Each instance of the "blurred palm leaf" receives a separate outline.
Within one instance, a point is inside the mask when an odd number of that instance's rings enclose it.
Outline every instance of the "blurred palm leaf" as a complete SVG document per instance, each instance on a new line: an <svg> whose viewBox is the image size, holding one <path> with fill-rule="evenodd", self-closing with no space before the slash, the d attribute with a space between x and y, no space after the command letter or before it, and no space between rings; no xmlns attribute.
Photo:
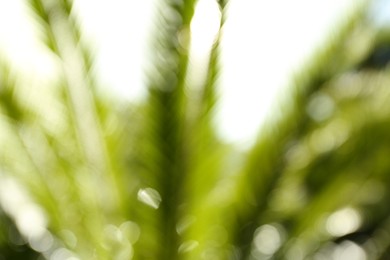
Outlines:
<svg viewBox="0 0 390 260"><path fill-rule="evenodd" d="M354 8L334 35L292 81L290 88L263 127L255 144L246 152L225 143L216 132L214 116L218 99L217 88L220 69L221 34L217 35L209 54L205 79L197 87L189 80L191 36L190 27L197 1L161 1L158 6L158 17L152 50L154 58L148 74L148 96L141 104L130 104L99 94L98 87L99 81L93 73L94 60L85 43L70 0L29 0L28 4L40 30L43 43L52 54L58 67L58 79L50 84L37 85L22 78L2 55L0 62L0 144L0 206L0 259L37 259L38 255L48 259L344 259L363 257L370 259L386 259L389 254L389 211L387 204L389 196L389 114L388 31L372 27L366 15L367 3L360 4ZM220 30L226 18L227 1L217 1L221 12Z"/></svg>

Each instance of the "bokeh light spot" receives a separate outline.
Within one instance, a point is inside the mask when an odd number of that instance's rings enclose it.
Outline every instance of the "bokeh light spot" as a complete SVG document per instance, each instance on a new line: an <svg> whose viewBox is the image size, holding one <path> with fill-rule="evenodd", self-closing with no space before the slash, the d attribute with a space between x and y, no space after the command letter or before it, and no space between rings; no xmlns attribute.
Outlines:
<svg viewBox="0 0 390 260"><path fill-rule="evenodd" d="M151 207L155 209L158 209L162 199L161 200L161 195L154 189L150 188L146 188L144 189L140 189L138 192L137 196L138 200Z"/></svg>
<svg viewBox="0 0 390 260"><path fill-rule="evenodd" d="M366 252L365 252L363 248L358 245L357 244L350 241L345 241L339 245L335 250L333 254L333 259L336 260L344 260L348 259L359 260L366 260L367 258Z"/></svg>
<svg viewBox="0 0 390 260"><path fill-rule="evenodd" d="M255 233L254 244L256 250L265 255L271 255L275 253L277 249L281 246L282 241L282 237L279 231L275 226L266 224L262 226L257 229Z"/></svg>
<svg viewBox="0 0 390 260"><path fill-rule="evenodd" d="M181 244L178 250L179 253L183 253L191 251L196 248L199 244L197 241L191 240L189 241L187 241Z"/></svg>
<svg viewBox="0 0 390 260"><path fill-rule="evenodd" d="M344 208L335 212L329 216L326 222L326 228L329 233L334 236L342 236L348 234L357 230L361 224L361 217L359 213L354 209L350 208Z"/></svg>

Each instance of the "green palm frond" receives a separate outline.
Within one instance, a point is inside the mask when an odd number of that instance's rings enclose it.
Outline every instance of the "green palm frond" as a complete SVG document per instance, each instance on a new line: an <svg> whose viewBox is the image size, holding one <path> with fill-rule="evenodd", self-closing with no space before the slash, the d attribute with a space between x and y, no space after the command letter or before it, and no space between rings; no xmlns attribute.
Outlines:
<svg viewBox="0 0 390 260"><path fill-rule="evenodd" d="M325 259L334 257L352 247L363 252L367 259L386 259L390 253L388 239L390 211L387 206L390 164L388 158L390 144L389 71L386 50L390 52L387 29L373 28L366 16L369 1L361 1L346 16L334 34L293 79L259 133L258 139L248 151L243 151L233 144L228 144L219 136L214 118L218 108L220 77L223 66L220 59L228 2L223 0L216 1L221 12L219 30L208 54L204 78L198 84L191 82L191 25L198 0L169 0L159 1L151 51L151 63L147 69L147 95L144 101L133 103L102 95L98 90L99 79L94 73L94 60L70 0L28 0L28 7L36 22L37 32L57 69L57 79L47 84L25 78L2 54L0 60L0 234L0 258L27 259L116 259ZM27 217L36 218L34 227L25 223ZM344 218L348 222L344 227L338 227Z"/></svg>
<svg viewBox="0 0 390 260"><path fill-rule="evenodd" d="M141 141L144 170L140 175L141 180L140 185L151 188L158 192L162 199L156 215L160 215L160 219L151 220L157 228L157 234L148 236L148 234L141 235L140 246L145 239L145 251L149 254L152 241L151 237L158 237L161 230L165 230L162 234L160 245L164 258L173 259L183 252L182 247L189 243L185 239L199 239L191 234L187 235L177 231L179 223L183 223L190 219L194 218L193 213L199 210L200 205L216 180L217 176L213 178L210 174L219 171L214 167L219 167L217 161L221 156L222 147L216 136L212 123L213 111L216 98L216 81L218 74L219 38L215 44L210 55L208 75L203 85L199 91L199 98L188 98L186 92L189 87L187 83L190 42L189 34L191 18L195 7L195 1L185 1L181 7L171 4L161 7L162 12L166 13L175 12L176 16L162 18L163 26L157 26L159 31L167 31L162 38L157 37L155 49L158 53L159 60L155 63L150 83L144 130L146 135ZM141 229L144 219L150 218L151 212L144 211L150 217L141 216ZM202 155L208 153L211 159L205 161ZM178 21L173 19L177 16Z"/></svg>
<svg viewBox="0 0 390 260"><path fill-rule="evenodd" d="M353 15L347 19L347 23L339 30L338 35L334 35L325 48L317 54L312 63L307 65L302 73L294 80L295 82L280 109L280 115L275 115L273 119L261 130L259 139L247 156L247 161L242 173L238 177L237 193L236 197L237 203L237 219L233 220L236 227L233 238L238 247L243 253L244 259L249 256L255 229L266 221L263 216L269 206L268 202L278 183L284 176L287 161L285 157L292 144L301 138L302 134L306 134L312 120L307 113L307 105L315 93L324 86L324 84L334 76L351 66L350 61L339 53L349 53L345 43L351 36L351 32L358 26L364 11L365 5L361 5Z"/></svg>

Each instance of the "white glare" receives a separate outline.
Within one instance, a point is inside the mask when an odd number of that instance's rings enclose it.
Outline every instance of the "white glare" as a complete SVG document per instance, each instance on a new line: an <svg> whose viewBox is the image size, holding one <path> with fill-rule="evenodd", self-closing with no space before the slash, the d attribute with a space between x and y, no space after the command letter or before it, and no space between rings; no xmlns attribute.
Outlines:
<svg viewBox="0 0 390 260"><path fill-rule="evenodd" d="M199 1L196 7L194 16L191 23L191 38L192 51L196 54L203 54L209 50L218 32L220 24L220 19L221 13L217 4L215 0L199 0Z"/></svg>
<svg viewBox="0 0 390 260"><path fill-rule="evenodd" d="M150 188L146 188L144 189L140 189L138 192L137 196L138 200L155 209L157 209L159 206L162 200L160 194L154 189Z"/></svg>
<svg viewBox="0 0 390 260"><path fill-rule="evenodd" d="M285 94L284 88L289 85L289 79L294 71L299 71L299 67L312 55L313 51L324 43L332 31L337 31L337 25L348 8L358 1L346 0L312 1L308 0L288 1L277 0L273 1L243 0L230 0L226 23L223 30L222 53L223 70L221 74L222 97L220 103L221 111L218 117L218 127L225 140L238 141L244 145L252 141L258 132L263 121L275 111L274 104L280 94Z"/></svg>
<svg viewBox="0 0 390 260"><path fill-rule="evenodd" d="M219 8L215 0L200 0L196 6L194 16L190 25L191 36L190 59L188 82L191 82L191 86L196 88L202 85L206 78L207 71L210 52L219 30L221 13Z"/></svg>
<svg viewBox="0 0 390 260"><path fill-rule="evenodd" d="M19 208L28 203L27 199L28 197L21 186L14 180L10 178L1 178L0 187L0 202L5 211L9 214L13 216L16 215Z"/></svg>
<svg viewBox="0 0 390 260"><path fill-rule="evenodd" d="M41 237L45 233L46 229L47 221L43 212L39 207L33 204L28 204L20 208L15 218L17 226L20 231L23 235L27 235L29 237Z"/></svg>
<svg viewBox="0 0 390 260"><path fill-rule="evenodd" d="M346 241L342 243L336 248L336 249L333 254L333 260L344 260L348 259L359 260L366 260L367 258L366 252L358 245L350 241Z"/></svg>
<svg viewBox="0 0 390 260"><path fill-rule="evenodd" d="M29 243L32 249L33 248L35 251L40 252L45 252L49 250L53 245L54 243L54 239L50 232L46 231L39 237L30 237L29 239Z"/></svg>
<svg viewBox="0 0 390 260"><path fill-rule="evenodd" d="M47 220L45 215L41 208L31 202L23 187L19 183L14 180L10 178L0 178L0 202L3 208L8 214L14 218L18 228L22 235L26 237L41 237L45 233L47 224Z"/></svg>
<svg viewBox="0 0 390 260"><path fill-rule="evenodd" d="M357 230L361 224L361 217L359 213L355 210L351 208L345 208L335 212L329 216L326 222L326 228L329 233L334 236L342 236L348 234Z"/></svg>
<svg viewBox="0 0 390 260"><path fill-rule="evenodd" d="M55 250L50 256L49 260L79 260L78 258L74 256L72 252L65 248L60 248L56 250Z"/></svg>

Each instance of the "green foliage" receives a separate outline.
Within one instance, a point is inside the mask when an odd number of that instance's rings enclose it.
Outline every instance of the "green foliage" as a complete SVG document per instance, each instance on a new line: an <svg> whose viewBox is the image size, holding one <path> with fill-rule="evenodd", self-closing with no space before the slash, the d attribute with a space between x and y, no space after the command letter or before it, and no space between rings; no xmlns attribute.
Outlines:
<svg viewBox="0 0 390 260"><path fill-rule="evenodd" d="M139 104L131 104L102 95L97 91L99 82L93 73L93 58L84 42L78 21L72 10L72 1L29 0L28 4L40 30L43 44L53 55L59 71L58 80L49 84L35 84L19 74L4 57L0 55L0 130L0 259L87 259L343 259L364 256L368 259L387 259L390 251L388 239L390 218L387 202L390 197L389 160L390 108L388 104L390 78L388 65L390 48L388 29L373 28L366 16L367 2L356 6L337 30L296 77L258 134L258 140L245 152L222 141L215 129L214 115L218 99L217 89L220 70L221 35L218 34L210 52L205 80L196 88L188 78L190 67L190 26L197 1L160 1L152 49L153 65L148 72L147 99ZM220 30L226 19L227 1L217 1L221 11Z"/></svg>

